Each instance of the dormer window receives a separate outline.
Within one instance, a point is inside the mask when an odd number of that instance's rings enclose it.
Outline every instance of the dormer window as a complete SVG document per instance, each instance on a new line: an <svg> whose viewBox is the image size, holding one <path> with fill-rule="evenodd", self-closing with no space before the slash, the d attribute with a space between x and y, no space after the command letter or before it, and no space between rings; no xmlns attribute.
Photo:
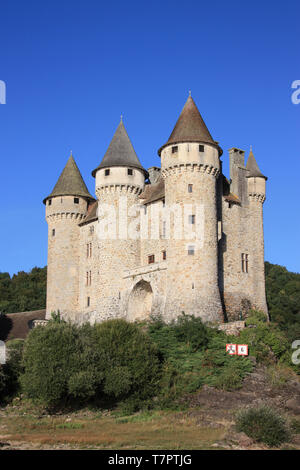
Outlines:
<svg viewBox="0 0 300 470"><path fill-rule="evenodd" d="M79 198L75 197L74 200L74 204L79 204Z"/></svg>
<svg viewBox="0 0 300 470"><path fill-rule="evenodd" d="M131 176L133 175L133 170L131 169L127 169L127 174Z"/></svg>
<svg viewBox="0 0 300 470"><path fill-rule="evenodd" d="M173 146L172 149L172 154L177 153L178 153L178 146Z"/></svg>
<svg viewBox="0 0 300 470"><path fill-rule="evenodd" d="M199 152L204 152L204 145L199 145Z"/></svg>
<svg viewBox="0 0 300 470"><path fill-rule="evenodd" d="M105 169L105 176L109 176L110 172L110 169Z"/></svg>

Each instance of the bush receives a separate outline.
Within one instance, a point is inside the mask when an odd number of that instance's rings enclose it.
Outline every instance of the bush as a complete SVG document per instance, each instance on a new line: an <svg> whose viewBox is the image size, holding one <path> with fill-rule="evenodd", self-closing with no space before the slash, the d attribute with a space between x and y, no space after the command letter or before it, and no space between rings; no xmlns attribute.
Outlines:
<svg viewBox="0 0 300 470"><path fill-rule="evenodd" d="M25 394L30 398L37 399L49 408L69 403L73 398L78 398L84 401L94 396L103 376L101 368L103 362L97 351L93 334L93 328L88 325L80 327L66 323L49 322L48 326L40 326L33 329L28 336L25 344L23 364L25 369L21 377L21 383Z"/></svg>
<svg viewBox="0 0 300 470"><path fill-rule="evenodd" d="M105 322L91 326L87 324L80 327L64 322L50 321L47 326L38 327L31 331L26 341L23 362L25 370L21 377L21 381L24 392L29 398L37 399L50 408L65 405L72 405L75 399L82 403L86 402L92 399L105 400L110 402L131 401L131 407L139 407L142 402L152 396L157 389L161 367L158 352L148 336L141 332L137 325L130 324L123 320L110 320Z"/></svg>
<svg viewBox="0 0 300 470"><path fill-rule="evenodd" d="M290 441L290 434L288 430L286 422L283 417L282 417L269 407L265 406L259 406L261 407L247 409L240 412L237 416L237 420L236 424L238 432L243 432L253 439L258 442L262 442L272 447L278 447L284 442Z"/></svg>
<svg viewBox="0 0 300 470"><path fill-rule="evenodd" d="M95 325L98 352L104 357L104 371L103 393L111 399L128 400L137 404L151 397L157 390L161 372L161 361L157 347L153 344L149 336L141 331L138 326L121 319L111 320Z"/></svg>
<svg viewBox="0 0 300 470"><path fill-rule="evenodd" d="M0 402L7 402L11 400L20 390L20 384L19 379L22 369L21 360L22 362L22 355L24 340L20 339L15 340L11 340L6 343L6 363L0 366Z"/></svg>

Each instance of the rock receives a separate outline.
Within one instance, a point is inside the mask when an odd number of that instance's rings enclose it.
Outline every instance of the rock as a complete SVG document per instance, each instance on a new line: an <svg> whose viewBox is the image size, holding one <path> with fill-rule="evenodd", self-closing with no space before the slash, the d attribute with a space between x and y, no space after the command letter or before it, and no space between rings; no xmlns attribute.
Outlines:
<svg viewBox="0 0 300 470"><path fill-rule="evenodd" d="M241 433L235 433L233 437L234 441L235 441L242 447L248 447L252 446L254 442L253 439L252 439L243 432L239 432Z"/></svg>
<svg viewBox="0 0 300 470"><path fill-rule="evenodd" d="M288 400L287 400L285 404L286 407L290 410L297 414L300 414L300 399L298 398L292 398Z"/></svg>

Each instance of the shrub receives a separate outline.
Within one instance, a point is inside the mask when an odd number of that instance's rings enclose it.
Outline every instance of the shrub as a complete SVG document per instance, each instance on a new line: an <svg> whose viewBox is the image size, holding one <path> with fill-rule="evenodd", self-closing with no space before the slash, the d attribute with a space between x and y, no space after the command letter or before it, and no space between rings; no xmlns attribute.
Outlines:
<svg viewBox="0 0 300 470"><path fill-rule="evenodd" d="M283 417L267 406L259 406L261 407L247 409L240 412L237 416L236 426L239 432L243 432L253 439L258 442L262 442L272 447L278 447L284 442L289 441L290 437L286 422Z"/></svg>
<svg viewBox="0 0 300 470"><path fill-rule="evenodd" d="M121 319L111 320L95 325L97 347L99 354L104 357L104 371L103 393L112 399L124 400L129 399L138 403L152 396L157 390L161 372L161 362L157 348L152 342L148 335L142 332L138 326Z"/></svg>
<svg viewBox="0 0 300 470"><path fill-rule="evenodd" d="M86 400L94 396L103 376L101 368L102 362L95 347L92 327L88 325L81 327L62 322L51 322L46 326L35 327L28 336L25 344L23 364L25 369L21 377L21 381L24 392L28 397L39 400L48 407L58 406L75 398Z"/></svg>
<svg viewBox="0 0 300 470"><path fill-rule="evenodd" d="M179 341L187 344L193 352L200 349L204 349L208 344L209 339L208 335L208 331L207 327L203 324L201 318L193 315L185 315L184 313L178 317L176 322L173 325L175 336Z"/></svg>
<svg viewBox="0 0 300 470"><path fill-rule="evenodd" d="M7 402L11 400L20 390L20 384L19 379L22 369L21 360L22 362L22 355L24 340L20 339L17 339L6 342L6 363L0 366L0 402Z"/></svg>
<svg viewBox="0 0 300 470"><path fill-rule="evenodd" d="M141 332L137 325L130 324L123 320L111 320L92 326L87 324L80 327L64 322L50 321L47 326L38 327L31 331L26 341L24 352L24 372L21 377L21 381L24 392L29 398L37 399L49 408L72 404L75 399L82 403L94 399L113 402L128 400L132 402L130 406L136 408L145 400L152 396L156 390L160 376L160 360L157 350L148 336Z"/></svg>

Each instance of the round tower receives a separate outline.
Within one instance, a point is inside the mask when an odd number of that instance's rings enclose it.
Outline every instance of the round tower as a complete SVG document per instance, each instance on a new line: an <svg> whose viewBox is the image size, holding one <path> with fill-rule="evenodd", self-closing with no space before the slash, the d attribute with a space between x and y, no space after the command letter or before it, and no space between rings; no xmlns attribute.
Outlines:
<svg viewBox="0 0 300 470"><path fill-rule="evenodd" d="M165 201L167 213L176 213L176 217L170 216L170 231L167 235L168 240L167 257L167 276L166 289L165 318L170 321L182 313L199 316L205 321L223 321L223 314L218 282L217 199L217 187L216 183L220 172L220 156L223 152L218 145L212 138L191 96L190 95L172 132L167 143L160 148L158 153L161 157L162 176L165 180ZM183 230L180 234L180 224Z"/></svg>
<svg viewBox="0 0 300 470"><path fill-rule="evenodd" d="M140 204L139 196L143 190L147 172L142 166L137 156L121 119L111 142L105 154L101 163L91 174L95 177L96 193L98 200L98 224L97 231L100 261L99 280L96 295L96 306L99 316L99 320L119 316L126 316L126 307L127 303L125 282L123 278L124 270L133 269L139 265L140 253L140 240L133 234L131 223L138 215L136 210Z"/></svg>
<svg viewBox="0 0 300 470"><path fill-rule="evenodd" d="M48 254L47 277L47 294L46 317L47 319L51 318L51 313L59 311L66 318L73 319L78 309L79 281L79 248L80 230L78 225L86 215L89 204L95 200L90 194L85 184L74 159L72 153L53 190L49 196L45 198L43 202L46 206L46 218L48 225Z"/></svg>
<svg viewBox="0 0 300 470"><path fill-rule="evenodd" d="M248 262L251 267L252 277L252 306L257 309L262 311L267 314L268 310L266 301L265 282L264 253L263 209L263 204L266 198L266 183L267 177L262 174L258 166L251 148L247 162L246 169L248 170L247 179L249 206L249 244L251 248L250 258Z"/></svg>

